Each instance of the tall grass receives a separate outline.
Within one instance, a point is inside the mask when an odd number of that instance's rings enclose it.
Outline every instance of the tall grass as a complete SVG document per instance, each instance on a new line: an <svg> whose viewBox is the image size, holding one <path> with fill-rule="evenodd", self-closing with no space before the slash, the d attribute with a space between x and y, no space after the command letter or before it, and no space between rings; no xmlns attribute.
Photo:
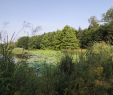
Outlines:
<svg viewBox="0 0 113 95"><path fill-rule="evenodd" d="M13 93L13 78L15 67L14 61L12 53L12 48L10 47L8 42L1 44L0 47L0 95L12 95Z"/></svg>
<svg viewBox="0 0 113 95"><path fill-rule="evenodd" d="M70 52L66 52L62 57L59 63L60 64L54 65L50 64L46 64L46 62L40 65L34 65L34 67L30 66L24 61L19 62L16 64L14 64L14 61L11 61L11 56L6 57L5 61L3 56L1 61L0 59L0 95L112 95L113 93L113 47L105 43L95 43L94 45L85 52L81 52L77 57L77 61L73 61L73 57Z"/></svg>

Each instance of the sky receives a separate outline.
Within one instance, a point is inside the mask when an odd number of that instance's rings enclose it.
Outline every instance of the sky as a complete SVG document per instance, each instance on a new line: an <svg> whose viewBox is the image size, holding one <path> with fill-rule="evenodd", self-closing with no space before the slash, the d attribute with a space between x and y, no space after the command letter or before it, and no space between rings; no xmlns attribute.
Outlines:
<svg viewBox="0 0 113 95"><path fill-rule="evenodd" d="M88 20L91 16L95 16L99 19L103 18L102 17L102 14L106 12L107 10L113 6L113 0L0 0L0 30L5 29L7 30L8 34L10 34L10 35L15 32L19 32L23 25L23 21L24 23L25 21L30 23L34 26L32 27L41 26L41 28L39 32L38 30L38 34L42 34L45 32L49 32L54 31L58 29L62 29L65 25L69 25L75 28L76 29L80 28L78 27L84 28L88 27L89 23L88 24ZM23 35L23 33L21 33L17 35ZM5 25L5 28L2 27Z"/></svg>

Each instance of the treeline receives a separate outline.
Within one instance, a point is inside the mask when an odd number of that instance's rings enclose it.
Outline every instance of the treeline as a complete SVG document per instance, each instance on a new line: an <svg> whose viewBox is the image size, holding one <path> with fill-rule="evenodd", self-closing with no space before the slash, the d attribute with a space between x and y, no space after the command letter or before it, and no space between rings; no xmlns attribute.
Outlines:
<svg viewBox="0 0 113 95"><path fill-rule="evenodd" d="M41 35L29 37L28 36L19 38L16 44L17 47L25 48L26 49L30 48L31 49L53 49L57 50L62 49L71 49L82 48L86 48L93 45L93 43L98 42L104 41L105 42L113 45L113 15L113 8L110 8L106 13L102 15L101 24L97 19L95 16L90 17L89 22L89 27L85 29L82 29L80 28L77 30L67 25L61 30L58 30L53 32L45 33Z"/></svg>
<svg viewBox="0 0 113 95"><path fill-rule="evenodd" d="M22 38L18 39L17 44L17 46L23 48L28 49L28 47L31 49L71 49L69 48L74 49L79 47L79 41L76 36L77 35L77 31L73 28L69 26L65 26L64 29L60 30L58 30L55 32L44 33L43 35L33 36L34 37L29 37L25 36L27 37L20 37Z"/></svg>

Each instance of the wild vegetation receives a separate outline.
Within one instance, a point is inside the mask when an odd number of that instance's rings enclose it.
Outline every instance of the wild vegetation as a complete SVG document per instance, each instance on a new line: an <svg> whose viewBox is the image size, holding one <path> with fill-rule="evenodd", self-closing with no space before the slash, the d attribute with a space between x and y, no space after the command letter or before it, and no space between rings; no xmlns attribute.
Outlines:
<svg viewBox="0 0 113 95"><path fill-rule="evenodd" d="M0 95L113 95L113 28L113 24L112 26L113 20L113 8L111 8L104 14L102 20L107 23L101 24L99 24L95 17L91 17L89 20L90 24L88 28L87 29L83 29L79 28L79 30L75 30L75 29L69 26L65 26L64 29L54 32L46 33L42 35L35 36L29 37L23 37L19 39L16 43L8 42L1 43L0 48ZM48 63L45 61L39 63L39 62L35 61L35 64L32 65L30 61L28 61L30 57L34 56L34 55L40 59L42 55L47 61L47 57L57 57L59 61L56 60L52 62L48 61ZM25 60L17 61L15 62L15 55L24 59ZM84 47L87 50L83 50ZM43 49L41 50L35 50L37 49ZM46 52L43 50L47 50Z"/></svg>
<svg viewBox="0 0 113 95"><path fill-rule="evenodd" d="M13 60L12 61L13 57L11 58L4 56L0 63L2 63L0 65L1 69L0 74L1 79L0 80L1 85L0 92L1 95L79 95L112 95L113 91L113 80L112 82L113 76L113 56L112 51L113 53L113 47L103 42L104 43L96 43L84 53L82 51L81 53L76 61L73 61L73 58L71 54L67 52L62 56L61 61L57 64L46 64L48 63L36 64L35 66L31 66L25 61L18 62L15 64Z"/></svg>

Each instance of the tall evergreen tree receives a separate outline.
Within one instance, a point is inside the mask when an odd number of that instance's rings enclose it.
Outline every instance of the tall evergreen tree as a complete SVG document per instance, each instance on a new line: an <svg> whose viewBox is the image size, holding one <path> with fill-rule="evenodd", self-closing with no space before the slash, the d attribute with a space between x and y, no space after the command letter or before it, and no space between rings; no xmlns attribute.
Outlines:
<svg viewBox="0 0 113 95"><path fill-rule="evenodd" d="M61 38L61 48L64 49L74 49L79 47L79 42L76 36L76 30L69 26L65 26L63 30L62 29Z"/></svg>

